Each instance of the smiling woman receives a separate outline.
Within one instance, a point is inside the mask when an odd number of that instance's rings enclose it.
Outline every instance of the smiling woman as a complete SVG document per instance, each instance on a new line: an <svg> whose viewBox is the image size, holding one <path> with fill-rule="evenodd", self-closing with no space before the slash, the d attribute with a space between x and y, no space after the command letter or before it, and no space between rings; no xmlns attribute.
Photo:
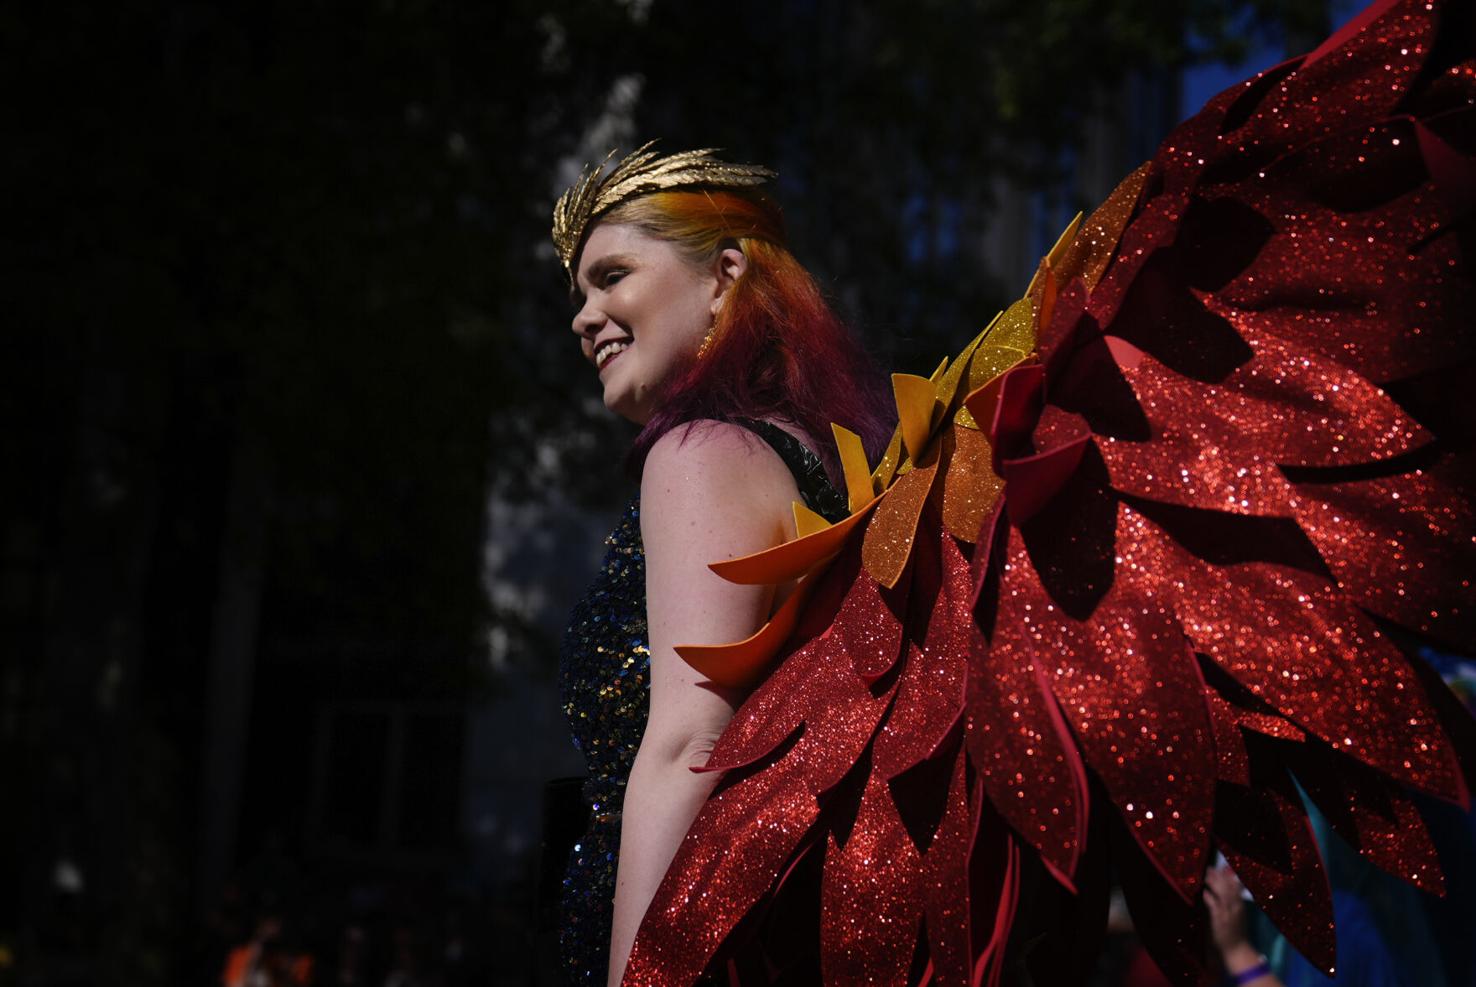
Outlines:
<svg viewBox="0 0 1476 987"><path fill-rule="evenodd" d="M781 212L760 189L704 186L691 190L684 187L655 191L615 203L588 235L578 260L593 272L619 281L635 270L615 263L624 251L618 251L597 270L596 248L604 230L643 236L673 250L703 287L696 296L687 296L685 334L678 332L679 349L662 369L659 397L651 403L649 418L632 418L646 426L632 447L632 464L638 468L652 445L675 425L706 419L727 420L736 416L787 423L800 433L823 440L817 449L830 476L838 477L839 465L829 439L831 421L848 425L871 447L882 444L891 422L884 421L875 368L824 299L813 278L786 247ZM580 301L585 285L574 279L574 297Z"/></svg>
<svg viewBox="0 0 1476 987"><path fill-rule="evenodd" d="M640 425L650 420L661 384L692 363L713 326L729 289L747 270L747 259L737 247L724 248L710 263L698 265L687 261L669 241L661 240L630 224L605 222L590 233L581 257L578 284L583 303L573 320L573 331L581 337L584 354L598 369L607 408Z"/></svg>
<svg viewBox="0 0 1476 987"><path fill-rule="evenodd" d="M590 174L566 194L555 211L554 238L568 271L576 310L571 327L600 381L606 407L643 427L630 456L641 475L641 492L611 537L604 566L574 614L560 657L565 712L590 770L584 791L592 821L569 860L564 886L561 946L571 983L618 983L643 914L688 827L719 779L717 773L696 773L746 692L708 682L677 655L678 643L713 644L746 638L765 623L793 586L739 586L713 575L708 563L762 551L795 536L793 501L835 521L846 513L828 437L832 420L852 428L874 454L887 436L877 378L863 352L826 305L813 280L786 249L779 209L755 187L769 172L721 163L705 151L659 157L643 148L606 174Z"/></svg>

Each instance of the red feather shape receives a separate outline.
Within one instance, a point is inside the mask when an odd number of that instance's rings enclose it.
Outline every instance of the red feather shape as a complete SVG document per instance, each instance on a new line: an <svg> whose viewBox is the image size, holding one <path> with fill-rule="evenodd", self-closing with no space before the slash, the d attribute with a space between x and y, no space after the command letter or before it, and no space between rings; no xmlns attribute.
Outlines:
<svg viewBox="0 0 1476 987"><path fill-rule="evenodd" d="M1111 855L1140 932L1162 968L1181 983L1197 978L1205 940L1199 881L1216 844L1269 915L1314 963L1333 962L1332 903L1291 768L1337 830L1377 865L1434 890L1442 879L1405 785L1462 803L1468 792L1449 735L1476 736L1468 719L1381 633L1370 614L1469 648L1476 646L1476 533L1469 454L1452 442L1452 396L1466 399L1458 367L1476 348L1465 322L1476 298L1461 227L1475 208L1471 129L1476 73L1446 70L1471 58L1471 39L1452 36L1440 5L1404 0L1372 9L1363 28L1220 95L1166 140L1117 214L1121 233L1102 275L1046 270L1037 354L970 405L1004 489L970 556L940 522L946 491L997 487L949 481L955 440L932 442L925 466L910 465L824 574L784 658L733 719L709 766L730 772L691 828L641 928L627 982L689 984L714 956L749 948L731 933L769 903L808 893L823 902L820 964L828 980L906 983L917 970L941 983L996 983L1015 958L1044 872L1063 890L1106 872L1102 842L1084 867L1087 832L1111 832ZM812 849L825 852L818 888L782 877ZM982 470L985 443L972 440L965 461ZM1071 947L1061 927L1037 950Z"/></svg>

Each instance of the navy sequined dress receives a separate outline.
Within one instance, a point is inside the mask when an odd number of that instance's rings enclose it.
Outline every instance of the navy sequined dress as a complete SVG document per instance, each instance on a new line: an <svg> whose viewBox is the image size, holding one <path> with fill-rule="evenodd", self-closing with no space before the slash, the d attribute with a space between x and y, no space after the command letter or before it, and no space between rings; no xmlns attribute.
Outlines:
<svg viewBox="0 0 1476 987"><path fill-rule="evenodd" d="M637 498L632 501L606 542L608 552L589 590L573 609L560 656L561 695L575 744L585 758L588 774L582 789L590 823L569 854L563 885L559 934L561 958L568 984L604 984L606 977L622 805L626 782L647 721L650 664L645 601L645 569ZM845 499L829 484L819 459L785 431L766 422L739 420L773 447L793 473L805 504L834 522L847 515Z"/></svg>

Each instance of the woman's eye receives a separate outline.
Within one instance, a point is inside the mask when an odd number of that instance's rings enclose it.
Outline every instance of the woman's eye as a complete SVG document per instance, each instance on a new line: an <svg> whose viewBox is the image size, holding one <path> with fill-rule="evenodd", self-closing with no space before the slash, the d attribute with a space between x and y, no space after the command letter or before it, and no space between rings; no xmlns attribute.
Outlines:
<svg viewBox="0 0 1476 987"><path fill-rule="evenodd" d="M603 279L603 286L607 288L619 282L628 272L621 270L613 270L606 273Z"/></svg>

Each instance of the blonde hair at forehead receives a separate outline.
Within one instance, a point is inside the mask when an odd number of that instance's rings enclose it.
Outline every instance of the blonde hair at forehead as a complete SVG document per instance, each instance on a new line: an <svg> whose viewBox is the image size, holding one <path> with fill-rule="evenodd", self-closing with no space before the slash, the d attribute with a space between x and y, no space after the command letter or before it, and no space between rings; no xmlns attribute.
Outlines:
<svg viewBox="0 0 1476 987"><path fill-rule="evenodd" d="M757 240L780 246L784 244L782 217L772 201L760 195L703 189L694 191L660 192L634 198L618 205L601 217L596 225L605 223L629 225L648 235L671 243L686 260L697 265L706 265L726 246L735 245L747 255L751 255L751 241Z"/></svg>

